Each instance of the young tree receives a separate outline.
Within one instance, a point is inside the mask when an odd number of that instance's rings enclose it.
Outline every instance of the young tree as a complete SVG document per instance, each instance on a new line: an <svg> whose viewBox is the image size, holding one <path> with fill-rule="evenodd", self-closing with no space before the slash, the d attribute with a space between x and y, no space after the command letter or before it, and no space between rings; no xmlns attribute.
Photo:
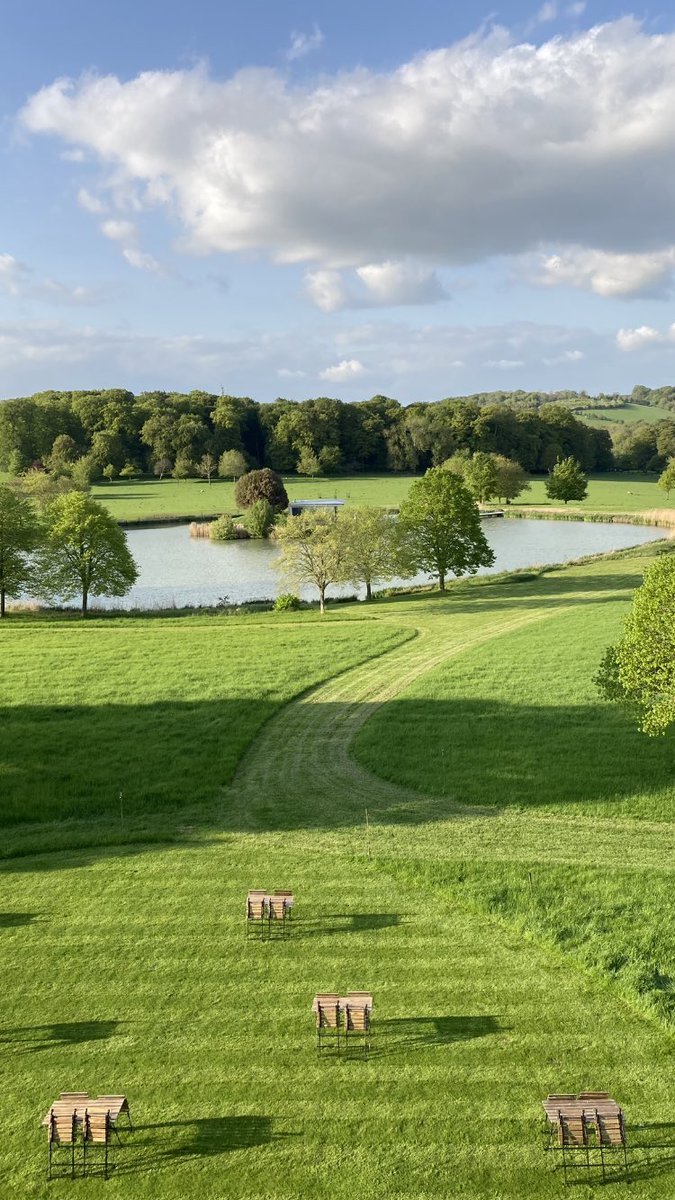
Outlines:
<svg viewBox="0 0 675 1200"><path fill-rule="evenodd" d="M310 477L315 477L320 475L322 470L319 459L310 446L306 444L301 447L296 468L298 474Z"/></svg>
<svg viewBox="0 0 675 1200"><path fill-rule="evenodd" d="M519 463L502 455L494 455L496 472L495 495L500 501L505 500L507 505L524 491L531 489L527 478L527 474Z"/></svg>
<svg viewBox="0 0 675 1200"><path fill-rule="evenodd" d="M152 465L153 474L156 475L161 482L164 476L165 475L171 472L173 465L172 459L168 456L161 456L154 459Z"/></svg>
<svg viewBox="0 0 675 1200"><path fill-rule="evenodd" d="M72 491L53 500L45 512L46 542L38 557L37 576L40 593L49 599L56 597L68 599L80 594L82 616L86 615L90 593L124 596L136 580L138 572L134 561L128 549L125 534L104 507L81 492Z"/></svg>
<svg viewBox="0 0 675 1200"><path fill-rule="evenodd" d="M247 464L244 454L236 449L224 451L220 458L218 466L218 473L220 477L225 478L230 477L234 481L246 473L247 469Z"/></svg>
<svg viewBox="0 0 675 1200"><path fill-rule="evenodd" d="M194 464L188 452L181 451L177 455L172 470L172 474L175 479L182 479L190 477L194 474Z"/></svg>
<svg viewBox="0 0 675 1200"><path fill-rule="evenodd" d="M634 595L631 609L625 621L623 635L617 645L609 648L604 656L596 682L604 698L633 703L640 713L640 727L650 736L661 734L675 721L675 553L660 557L646 572L643 583Z"/></svg>
<svg viewBox="0 0 675 1200"><path fill-rule="evenodd" d="M288 507L288 496L281 477L274 471L268 468L247 472L239 479L235 487L235 502L242 508L248 508L258 499L267 499L275 512L280 512Z"/></svg>
<svg viewBox="0 0 675 1200"><path fill-rule="evenodd" d="M497 476L497 471L494 454L482 452L476 452L466 463L463 474L464 483L475 499L482 503L488 502L496 494Z"/></svg>
<svg viewBox="0 0 675 1200"><path fill-rule="evenodd" d="M587 478L578 462L572 456L564 459L559 459L552 468L546 484L546 491L549 498L555 500L562 500L566 506L570 499L580 501L584 499L587 493Z"/></svg>
<svg viewBox="0 0 675 1200"><path fill-rule="evenodd" d="M344 558L341 540L337 531L338 522L331 516L319 512L312 514L304 514L289 519L285 525L278 528L276 535L282 552L274 565L292 586L313 585L318 589L321 613L325 612L325 596L328 585L344 580Z"/></svg>
<svg viewBox="0 0 675 1200"><path fill-rule="evenodd" d="M669 498L670 491L675 489L675 457L668 460L668 462L658 481L658 486L665 491Z"/></svg>
<svg viewBox="0 0 675 1200"><path fill-rule="evenodd" d="M203 478L207 479L209 485L210 485L212 477L216 472L218 467L217 459L208 451L201 458L197 467L199 475Z"/></svg>
<svg viewBox="0 0 675 1200"><path fill-rule="evenodd" d="M389 579L397 573L399 564L398 553L397 523L395 518L384 510L373 506L343 509L337 519L337 532L342 546L344 578L356 585L365 584L367 601L372 599L372 585Z"/></svg>
<svg viewBox="0 0 675 1200"><path fill-rule="evenodd" d="M79 453L75 440L67 434L59 434L54 440L51 451L46 460L46 464L50 472L55 475L69 475L72 465L78 457Z"/></svg>
<svg viewBox="0 0 675 1200"><path fill-rule="evenodd" d="M30 555L40 543L40 526L32 503L6 485L0 485L0 618L5 617L6 597L17 597L31 579Z"/></svg>
<svg viewBox="0 0 675 1200"><path fill-rule="evenodd" d="M440 590L444 592L446 576L451 572L458 576L469 573L473 574L480 566L490 566L494 561L494 555L481 528L480 516L476 502L460 478L442 467L429 469L423 477L414 481L400 511L400 521L406 544L406 554L410 570L420 570L438 576Z"/></svg>
<svg viewBox="0 0 675 1200"><path fill-rule="evenodd" d="M269 502L265 499L259 499L252 504L248 510L246 517L246 527L252 538L259 539L267 538L275 523L275 514Z"/></svg>
<svg viewBox="0 0 675 1200"><path fill-rule="evenodd" d="M107 479L111 483L118 474L117 468L112 464L108 464L103 468L102 473L103 477Z"/></svg>

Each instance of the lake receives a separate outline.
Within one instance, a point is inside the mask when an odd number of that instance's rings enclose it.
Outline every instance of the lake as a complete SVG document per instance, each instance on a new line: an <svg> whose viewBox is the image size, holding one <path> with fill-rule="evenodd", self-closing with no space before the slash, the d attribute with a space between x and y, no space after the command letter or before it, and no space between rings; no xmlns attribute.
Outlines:
<svg viewBox="0 0 675 1200"><path fill-rule="evenodd" d="M273 564L279 552L274 543L255 541L220 543L190 538L188 525L182 524L129 530L127 535L129 547L139 569L139 580L124 599L100 598L93 601L95 607L116 607L148 609L233 603L272 598L290 589L278 576ZM484 522L485 533L496 555L495 567L478 572L484 574L561 561L644 543L660 536L659 529L634 525L523 519L491 519ZM355 588L348 586L343 588L329 588L327 597L354 593ZM303 590L303 598L316 599L316 592L310 588ZM421 574L414 582L423 583L429 578Z"/></svg>

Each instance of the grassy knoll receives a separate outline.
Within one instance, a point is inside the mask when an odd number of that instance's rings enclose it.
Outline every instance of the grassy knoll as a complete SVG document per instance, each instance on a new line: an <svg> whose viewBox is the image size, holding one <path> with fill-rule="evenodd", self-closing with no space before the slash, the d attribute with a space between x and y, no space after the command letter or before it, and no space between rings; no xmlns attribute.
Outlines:
<svg viewBox="0 0 675 1200"><path fill-rule="evenodd" d="M412 634L368 620L344 620L339 613L326 625L277 614L263 626L256 618L200 617L181 619L123 617L80 623L60 617L6 619L0 627L0 654L3 682L3 719L0 723L0 824L78 816L117 815L126 807L127 816L213 800L230 780L236 764L265 721L292 696L332 674L393 646Z"/></svg>
<svg viewBox="0 0 675 1200"><path fill-rule="evenodd" d="M646 548L519 582L475 581L439 594L377 601L368 612L375 620L348 622L349 606L323 625L304 613L292 623L307 637L373 627L396 640L341 673L324 666L318 686L300 694L257 729L228 786L191 808L189 828L159 813L70 823L74 848L48 852L47 827L5 831L5 850L23 852L0 863L0 967L3 983L0 1047L4 1070L0 1172L9 1194L35 1200L72 1193L70 1180L46 1185L42 1114L60 1089L123 1090L130 1096L137 1131L118 1152L113 1181L87 1180L87 1196L117 1195L122 1199L389 1200L548 1200L564 1190L539 1142L540 1100L549 1090L609 1089L625 1105L632 1144L633 1194L649 1200L671 1194L675 1178L675 1040L668 997L675 972L674 829L662 759L648 760L653 743L633 738L630 719L589 694L586 674L598 647L613 638L652 549ZM375 999L374 1053L368 1063L315 1059L310 1004L316 989L372 987ZM298 898L292 938L285 944L244 943L241 906L248 886L294 887ZM571 777L569 804L561 787L545 804L521 793L537 763L511 754L499 721L510 702L512 741L539 738L539 758L551 757L551 775ZM117 631L119 660L133 652L134 620L79 624L25 621L43 654L62 629L93 638ZM152 648L158 700L177 649L176 629L190 639L191 621L144 622L166 633ZM36 705L23 733L24 747L74 702L53 689L47 710ZM239 626L265 637L268 666L286 632L272 613ZM91 694L91 715L108 704L98 673L82 679L78 704ZM559 705L559 741L546 712L540 729L528 712ZM457 740L457 704L467 711L474 741ZM596 758L581 736L579 714L595 722ZM426 738L414 706L425 701L435 740ZM214 707L190 692L190 722ZM187 658L175 678L175 689L195 686ZM140 827L167 840L121 844ZM583 754L591 780L584 788L573 764ZM600 760L611 754L623 769L608 777ZM194 619L217 639L222 620ZM103 740L89 755L107 761L112 748ZM514 679L510 697L505 696L498 667ZM467 795L454 780L484 779ZM22 636L24 625L11 622L7 637ZM411 780L404 773L409 755L417 766ZM495 729L494 747L478 726ZM238 675L252 672L249 654ZM133 705L142 728L143 702ZM607 1192L625 1194L618 1179Z"/></svg>

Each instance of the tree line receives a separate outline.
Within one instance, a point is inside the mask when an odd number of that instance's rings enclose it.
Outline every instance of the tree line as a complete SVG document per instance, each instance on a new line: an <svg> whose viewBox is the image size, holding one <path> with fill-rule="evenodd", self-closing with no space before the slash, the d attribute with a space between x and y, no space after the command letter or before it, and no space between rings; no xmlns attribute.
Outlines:
<svg viewBox="0 0 675 1200"><path fill-rule="evenodd" d="M281 398L265 405L248 398L194 391L189 393L148 392L137 395L122 389L94 391L46 392L0 402L0 468L16 475L37 463L84 486L94 478L152 473L180 478L201 474L210 481L216 473L236 475L250 468L267 466L279 472L308 475L381 471L421 473L458 453L493 453L511 459L529 473L548 472L559 459L574 457L585 471L607 471L615 465L610 435L579 420L565 403L543 403L531 408L517 394L494 402L481 397L402 405L397 400L380 395L353 404L325 397L296 402Z"/></svg>

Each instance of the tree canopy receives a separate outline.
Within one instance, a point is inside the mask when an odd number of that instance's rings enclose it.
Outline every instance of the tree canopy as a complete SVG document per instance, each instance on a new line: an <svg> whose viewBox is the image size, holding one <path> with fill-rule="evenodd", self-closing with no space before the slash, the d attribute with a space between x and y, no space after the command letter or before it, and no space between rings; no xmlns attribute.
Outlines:
<svg viewBox="0 0 675 1200"><path fill-rule="evenodd" d="M546 484L546 491L549 498L555 500L562 500L566 506L570 500L582 501L587 493L587 479L579 463L572 456L557 462L552 468Z"/></svg>
<svg viewBox="0 0 675 1200"><path fill-rule="evenodd" d="M282 479L277 473L269 468L264 468L246 473L238 480L235 486L235 502L243 508L248 508L258 500L267 500L274 512L281 512L288 507L288 496Z"/></svg>
<svg viewBox="0 0 675 1200"><path fill-rule="evenodd" d="M40 549L37 576L40 593L50 600L57 597L67 600L80 595L82 616L86 615L90 594L124 596L137 579L137 568L127 546L125 534L104 507L81 492L72 491L54 499L45 510L46 544Z"/></svg>
<svg viewBox="0 0 675 1200"><path fill-rule="evenodd" d="M342 561L341 570L344 579L356 585L364 584L366 588L366 599L371 600L373 585L390 579L400 571L398 525L396 518L385 510L372 506L362 506L342 509L337 520L337 532L342 548Z"/></svg>
<svg viewBox="0 0 675 1200"><path fill-rule="evenodd" d="M321 614L325 611L326 590L330 584L342 581L345 577L345 568L343 544L338 532L338 521L331 515L316 511L289 518L285 525L279 527L276 534L281 551L275 565L282 575L293 586L312 585L318 589Z"/></svg>
<svg viewBox="0 0 675 1200"><path fill-rule="evenodd" d="M0 485L0 618L5 616L6 597L15 598L30 585L32 575L31 564L31 552L35 550L40 540L40 525L34 507L30 500L16 493L6 485Z"/></svg>
<svg viewBox="0 0 675 1200"><path fill-rule="evenodd" d="M675 720L675 552L659 558L646 572L643 583L635 593L620 641L606 652L596 681L602 694L608 699L629 702L638 710L641 729L652 736L664 733Z"/></svg>
<svg viewBox="0 0 675 1200"><path fill-rule="evenodd" d="M493 565L494 556L482 530L477 504L461 479L451 471L439 467L428 470L422 478L414 481L400 511L400 519L406 546L405 553L411 569L427 572L438 577L440 590L444 592L446 577L450 572L458 576L474 573L479 567Z"/></svg>

